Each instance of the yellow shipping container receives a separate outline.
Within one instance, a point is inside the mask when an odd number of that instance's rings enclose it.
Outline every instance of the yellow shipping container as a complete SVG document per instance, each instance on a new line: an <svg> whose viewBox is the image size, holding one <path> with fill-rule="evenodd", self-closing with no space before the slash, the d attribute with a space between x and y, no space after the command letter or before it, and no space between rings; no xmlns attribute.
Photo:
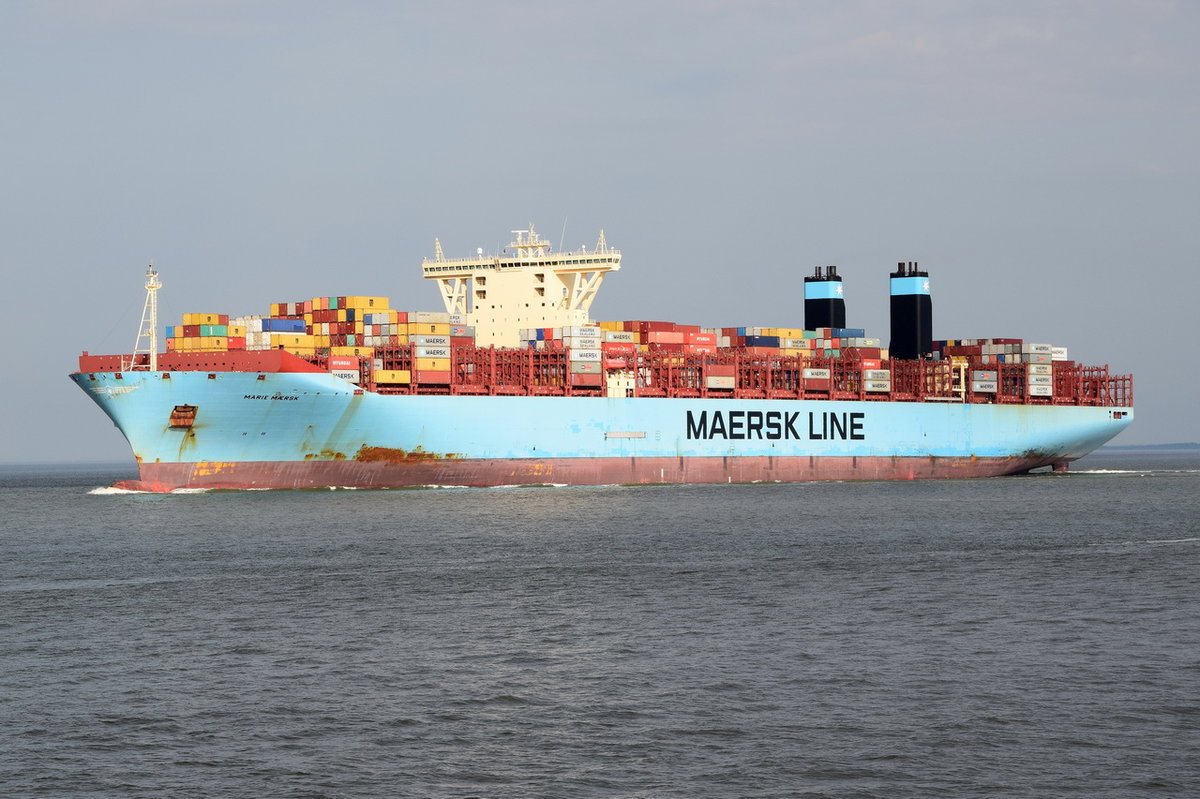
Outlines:
<svg viewBox="0 0 1200 799"><path fill-rule="evenodd" d="M200 337L201 349L208 351L221 350L227 349L227 339L223 337Z"/></svg>
<svg viewBox="0 0 1200 799"><path fill-rule="evenodd" d="M374 348L361 346L336 346L330 348L330 355L342 357L373 357L374 353Z"/></svg>
<svg viewBox="0 0 1200 799"><path fill-rule="evenodd" d="M604 321L598 323L598 325L601 329L609 331L624 331L624 323L620 321L613 321L603 322Z"/></svg>
<svg viewBox="0 0 1200 799"><path fill-rule="evenodd" d="M270 333L270 340L272 349L282 346L289 350L294 347L309 348L315 347L314 336L306 334L276 333Z"/></svg>
<svg viewBox="0 0 1200 799"><path fill-rule="evenodd" d="M409 322L407 333L409 335L450 335L451 324L447 323L419 323Z"/></svg>
<svg viewBox="0 0 1200 799"><path fill-rule="evenodd" d="M447 371L451 369L451 359L447 358L414 358L414 368L419 371L429 370L432 371Z"/></svg>
<svg viewBox="0 0 1200 799"><path fill-rule="evenodd" d="M309 346L285 346L284 349L289 352L297 355L308 356L312 356L316 354L316 348Z"/></svg>
<svg viewBox="0 0 1200 799"><path fill-rule="evenodd" d="M411 382L411 372L408 370L374 370L374 376L376 383L391 384L406 384Z"/></svg>
<svg viewBox="0 0 1200 799"><path fill-rule="evenodd" d="M352 308L370 310L386 310L389 304L388 297L346 296L346 306Z"/></svg>
<svg viewBox="0 0 1200 799"><path fill-rule="evenodd" d="M245 337L246 335L246 326L242 325L229 325L227 328L227 333L230 338Z"/></svg>

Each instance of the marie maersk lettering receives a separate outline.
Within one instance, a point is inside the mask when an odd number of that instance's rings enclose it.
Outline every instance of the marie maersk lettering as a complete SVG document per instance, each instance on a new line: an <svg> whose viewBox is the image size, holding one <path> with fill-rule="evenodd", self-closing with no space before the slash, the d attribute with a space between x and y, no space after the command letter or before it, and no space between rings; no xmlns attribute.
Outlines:
<svg viewBox="0 0 1200 799"><path fill-rule="evenodd" d="M802 439L811 440L864 440L865 412L826 412L806 414L807 429L796 428L801 412L731 410L727 411L702 411L698 415L689 410L686 414L686 435L687 439L772 440Z"/></svg>

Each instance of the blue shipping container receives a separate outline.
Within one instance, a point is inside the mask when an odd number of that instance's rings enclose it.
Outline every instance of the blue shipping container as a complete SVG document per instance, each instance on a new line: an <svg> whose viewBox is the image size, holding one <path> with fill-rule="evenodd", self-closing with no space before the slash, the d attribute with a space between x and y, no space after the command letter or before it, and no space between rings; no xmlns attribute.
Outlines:
<svg viewBox="0 0 1200 799"><path fill-rule="evenodd" d="M269 318L263 320L263 331L268 332L291 333L306 333L305 321L302 319L289 319Z"/></svg>

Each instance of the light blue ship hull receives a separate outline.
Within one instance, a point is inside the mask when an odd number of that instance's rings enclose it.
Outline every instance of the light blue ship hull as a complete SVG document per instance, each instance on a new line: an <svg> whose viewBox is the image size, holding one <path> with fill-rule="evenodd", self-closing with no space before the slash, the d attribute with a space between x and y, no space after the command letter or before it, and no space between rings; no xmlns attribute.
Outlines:
<svg viewBox="0 0 1200 799"><path fill-rule="evenodd" d="M1038 405L1002 405L935 402L387 395L358 391L353 384L325 373L175 372L164 374L136 371L71 375L124 433L140 466L142 487L163 491L181 487L288 488L323 486L497 485L535 483L607 484L612 483L782 481L986 476L1020 472L1047 465L1064 466L1110 440L1133 420L1132 408ZM197 408L190 426L171 426L171 414L178 405Z"/></svg>

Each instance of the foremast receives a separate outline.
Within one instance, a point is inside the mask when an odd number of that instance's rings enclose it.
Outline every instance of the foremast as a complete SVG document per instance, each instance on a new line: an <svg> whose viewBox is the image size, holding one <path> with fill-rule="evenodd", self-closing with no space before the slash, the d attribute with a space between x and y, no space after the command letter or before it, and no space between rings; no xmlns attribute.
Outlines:
<svg viewBox="0 0 1200 799"><path fill-rule="evenodd" d="M591 305L606 275L620 269L621 252L609 247L601 229L595 248L568 252L553 252L550 242L540 236L531 223L528 229L512 231L514 238L502 255L485 256L479 248L475 258L445 259L440 240L435 240L435 257L422 262L423 277L437 281L447 313L465 316L468 324L475 326L476 339L483 345L519 346L519 331L524 328L582 325L588 322Z"/></svg>
<svg viewBox="0 0 1200 799"><path fill-rule="evenodd" d="M122 371L141 369L157 372L158 362L157 329L157 292L162 286L154 266L149 264L146 273L146 297L138 334L133 351L127 361L122 362ZM148 355L147 359L138 358L142 354Z"/></svg>

